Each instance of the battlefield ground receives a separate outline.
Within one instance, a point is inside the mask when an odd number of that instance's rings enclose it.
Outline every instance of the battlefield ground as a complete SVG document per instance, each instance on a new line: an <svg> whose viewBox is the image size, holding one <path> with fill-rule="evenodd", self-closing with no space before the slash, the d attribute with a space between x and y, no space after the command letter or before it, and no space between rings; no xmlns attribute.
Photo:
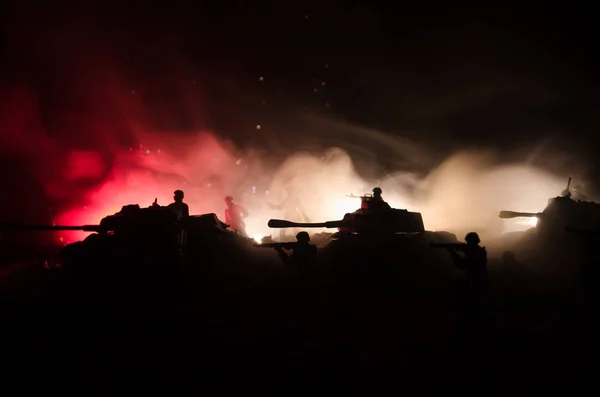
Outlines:
<svg viewBox="0 0 600 397"><path fill-rule="evenodd" d="M65 383L82 382L97 388L125 383L143 385L166 381L171 387L217 385L219 391L273 387L282 394L329 384L333 393L364 384L372 391L389 383L394 391L458 390L483 387L482 391L497 392L530 386L537 389L588 384L594 372L597 340L594 299L579 278L563 283L560 276L539 273L527 262L515 267L502 261L501 251L491 249L488 260L489 278L484 302L473 312L465 301L464 277L442 250L427 256L405 256L397 250L333 255L320 247L318 272L304 277L281 263L275 251L238 243L237 248L217 245L211 255L176 270L128 270L129 263L105 263L101 268L69 275L59 269L47 269L39 259L53 251L56 247L4 246L0 274L2 297L2 358L11 374L43 373Z"/></svg>

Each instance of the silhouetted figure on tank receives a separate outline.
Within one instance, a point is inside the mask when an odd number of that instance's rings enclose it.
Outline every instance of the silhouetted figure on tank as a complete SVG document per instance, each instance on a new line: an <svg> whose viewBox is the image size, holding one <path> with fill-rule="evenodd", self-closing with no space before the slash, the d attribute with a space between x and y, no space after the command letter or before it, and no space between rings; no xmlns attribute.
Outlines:
<svg viewBox="0 0 600 397"><path fill-rule="evenodd" d="M169 204L168 206L177 216L177 221L178 221L185 217L189 217L189 208L187 204L183 202L184 194L182 190L176 190L174 193L174 203ZM187 235L185 230L180 230L178 234L178 240L180 249L184 249L186 245L187 241Z"/></svg>
<svg viewBox="0 0 600 397"><path fill-rule="evenodd" d="M233 202L234 200L232 196L227 196L224 200L228 207L225 210L225 222L231 229L235 231L243 237L248 237L245 229L245 223L243 220L249 215L245 208L239 205L237 205Z"/></svg>
<svg viewBox="0 0 600 397"><path fill-rule="evenodd" d="M377 187L373 189L373 196L368 202L368 208L371 209L391 209L390 205L382 199L382 189L378 187Z"/></svg>
<svg viewBox="0 0 600 397"><path fill-rule="evenodd" d="M317 247L310 243L310 237L308 233L303 230L296 235L297 242L292 250L292 254L288 255L281 246L274 247L284 264L293 266L295 270L305 274L315 270L317 255Z"/></svg>
<svg viewBox="0 0 600 397"><path fill-rule="evenodd" d="M183 202L184 194L182 190L176 190L174 193L174 202L168 205L169 208L174 211L177 215L177 219L179 220L183 217L189 217L189 208L187 204Z"/></svg>

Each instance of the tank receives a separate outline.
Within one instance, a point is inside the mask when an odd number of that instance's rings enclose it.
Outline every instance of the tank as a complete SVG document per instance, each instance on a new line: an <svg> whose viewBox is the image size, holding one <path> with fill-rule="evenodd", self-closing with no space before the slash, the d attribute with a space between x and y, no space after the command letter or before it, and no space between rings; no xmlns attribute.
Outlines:
<svg viewBox="0 0 600 397"><path fill-rule="evenodd" d="M590 241L596 239L592 231L596 230L600 224L600 203L572 199L570 190L571 178L569 178L566 189L558 196L549 199L543 211L536 213L528 213L508 211L501 211L498 216L503 219L508 219L522 217L537 217L537 224L525 232L513 233L507 235L500 240L503 249L509 249L517 254L520 259L542 276L546 275L548 280L555 280L557 284L563 283L572 289L579 275L579 269L581 264L589 260L590 254L596 250L594 246L590 245Z"/></svg>
<svg viewBox="0 0 600 397"><path fill-rule="evenodd" d="M385 289L408 291L416 285L423 286L419 293L429 294L429 290L438 292L445 289L454 271L450 256L446 251L433 248L431 243L458 243L456 236L451 233L426 231L421 213L379 205L386 208L373 209L369 205L373 197L366 195L361 197L361 207L355 211L344 215L342 219L316 223L298 223L285 220L273 219L268 222L268 226L274 228L314 228L339 229L326 239L319 233L311 237L311 242L319 247L318 264L324 274L334 274L343 275L344 282L361 284L373 282Z"/></svg>
<svg viewBox="0 0 600 397"><path fill-rule="evenodd" d="M46 261L44 267L52 269L71 269L82 263L100 266L114 265L131 267L132 263L148 269L166 264L181 263L185 253L196 260L220 239L231 234L225 229L229 226L219 220L215 214L192 215L178 222L176 214L167 207L160 206L155 203L150 207L142 208L136 204L123 206L119 212L105 217L96 225L69 226L65 225L46 225L0 224L0 231L61 231L78 230L92 233L83 240L67 245L61 249L57 256Z"/></svg>
<svg viewBox="0 0 600 397"><path fill-rule="evenodd" d="M356 196L352 195L348 197L361 198L361 207L354 212L345 214L343 219L316 223L304 223L275 219L269 220L268 226L272 228L316 228L339 229L331 236L333 241L363 241L371 243L391 240L401 241L418 236L426 236L440 243L445 242L455 242L456 238L453 234L444 232L427 232L425 228L421 213L400 209L391 208L386 203L385 208L372 209L369 202L374 198L370 195Z"/></svg>
<svg viewBox="0 0 600 397"><path fill-rule="evenodd" d="M534 229L537 234L543 237L566 235L567 228L582 230L595 230L600 224L600 203L577 200L572 199L570 189L571 178L569 178L566 189L559 196L549 199L545 208L542 212L534 213L503 211L499 212L499 218L505 219L509 219L521 217L533 217L537 218L537 223Z"/></svg>

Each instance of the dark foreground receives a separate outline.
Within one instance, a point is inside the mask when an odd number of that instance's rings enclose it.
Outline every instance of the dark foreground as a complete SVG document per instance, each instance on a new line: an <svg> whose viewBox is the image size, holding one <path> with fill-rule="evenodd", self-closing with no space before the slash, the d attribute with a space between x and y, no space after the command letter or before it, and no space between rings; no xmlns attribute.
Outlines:
<svg viewBox="0 0 600 397"><path fill-rule="evenodd" d="M567 384L571 389L589 385L597 368L597 308L591 299L583 296L581 289L558 290L537 279L491 271L487 297L477 312L467 311L460 278L443 279L427 272L419 273L408 265L394 267L338 264L306 277L297 276L270 257L259 263L206 265L180 274L113 271L71 277L34 268L3 279L2 326L2 357L8 372L23 376L52 375L57 383L85 382L97 389L109 385L135 384L146 385L166 381L172 392L186 384L199 391L217 385L220 391L234 389L255 390L272 387L283 393L329 384L336 392L362 384L374 389L391 385L394 391L476 388L483 387L485 392L516 391L527 385L539 390Z"/></svg>

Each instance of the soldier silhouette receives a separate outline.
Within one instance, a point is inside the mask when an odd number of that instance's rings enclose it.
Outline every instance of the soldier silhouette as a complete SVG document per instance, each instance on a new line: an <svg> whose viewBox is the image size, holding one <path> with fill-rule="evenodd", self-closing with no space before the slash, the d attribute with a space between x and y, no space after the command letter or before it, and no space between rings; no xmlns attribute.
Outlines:
<svg viewBox="0 0 600 397"><path fill-rule="evenodd" d="M179 220L183 217L189 217L189 206L183 202L184 194L182 190L176 190L174 193L174 202L168 205L169 208L174 211L177 215L177 219Z"/></svg>
<svg viewBox="0 0 600 397"><path fill-rule="evenodd" d="M474 232L470 232L465 237L466 244L460 249L465 255L461 257L456 251L457 246L448 246L454 262L457 267L465 272L467 292L470 304L478 304L483 295L487 278L487 253L485 248L479 245L480 241L478 234Z"/></svg>
<svg viewBox="0 0 600 397"><path fill-rule="evenodd" d="M189 206L183 202L184 194L182 190L176 190L174 193L174 202L167 206L177 215L177 221L189 216ZM184 249L187 243L187 235L185 230L180 230L178 234L178 241L180 249Z"/></svg>
<svg viewBox="0 0 600 397"><path fill-rule="evenodd" d="M310 237L308 233L303 230L296 235L297 242L292 250L292 254L289 255L279 246L275 248L284 264L293 266L298 271L304 274L309 273L315 270L317 255L318 250L316 246L310 243Z"/></svg>
<svg viewBox="0 0 600 397"><path fill-rule="evenodd" d="M245 228L245 222L242 220L249 215L245 208L239 205L236 205L232 196L227 196L224 200L228 207L225 210L225 223L233 230L237 232L242 236L247 237L247 234Z"/></svg>
<svg viewBox="0 0 600 397"><path fill-rule="evenodd" d="M373 192L373 197L369 200L368 204L368 208L371 209L391 209L390 205L382 199L382 189L378 187L375 187L372 192Z"/></svg>

